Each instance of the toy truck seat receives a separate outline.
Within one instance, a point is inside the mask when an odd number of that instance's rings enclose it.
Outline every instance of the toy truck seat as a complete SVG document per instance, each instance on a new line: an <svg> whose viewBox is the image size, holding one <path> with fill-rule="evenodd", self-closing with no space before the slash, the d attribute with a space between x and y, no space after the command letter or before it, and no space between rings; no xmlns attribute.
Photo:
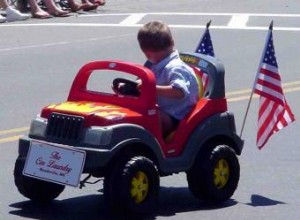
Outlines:
<svg viewBox="0 0 300 220"><path fill-rule="evenodd" d="M180 56L183 61L193 68L197 76L198 80L201 85L199 86L200 92L200 97L198 102L192 111L188 115L185 119L181 121L177 129L174 133L169 135L166 139L166 143L178 142L183 142L188 137L184 137L188 134L199 125L202 121L211 116L215 114L227 111L227 103L225 97L224 75L225 71L223 66L221 62L216 58L196 53L180 53Z"/></svg>
<svg viewBox="0 0 300 220"><path fill-rule="evenodd" d="M180 53L180 56L183 61L193 68L195 72L198 79L201 79L203 92L203 97L212 99L219 98L225 98L225 86L224 77L225 71L223 65L220 60L213 57L197 53Z"/></svg>

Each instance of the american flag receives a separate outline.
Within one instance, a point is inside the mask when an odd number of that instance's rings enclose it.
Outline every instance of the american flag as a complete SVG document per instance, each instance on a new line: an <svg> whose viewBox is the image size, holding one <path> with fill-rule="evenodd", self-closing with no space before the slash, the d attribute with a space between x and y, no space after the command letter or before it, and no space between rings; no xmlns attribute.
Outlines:
<svg viewBox="0 0 300 220"><path fill-rule="evenodd" d="M209 28L209 27L211 23L211 19L206 25L206 29L200 40L195 52L207 55L214 56L214 51L213 46L210 35ZM205 73L199 70L201 78L202 79L203 89L205 91L208 84L208 75Z"/></svg>
<svg viewBox="0 0 300 220"><path fill-rule="evenodd" d="M195 52L198 53L204 54L212 56L215 56L214 53L213 45L211 39L210 35L209 28L211 21L209 21L206 26L206 29L199 43Z"/></svg>
<svg viewBox="0 0 300 220"><path fill-rule="evenodd" d="M261 62L259 66L255 85L254 86L254 92L260 96L259 106L258 123L257 146L260 150L264 146L272 134L287 126L287 125L295 120L294 116L291 110L286 101L283 91L281 83L281 79L275 54L275 51L273 43L272 24L271 23L269 32L266 43Z"/></svg>

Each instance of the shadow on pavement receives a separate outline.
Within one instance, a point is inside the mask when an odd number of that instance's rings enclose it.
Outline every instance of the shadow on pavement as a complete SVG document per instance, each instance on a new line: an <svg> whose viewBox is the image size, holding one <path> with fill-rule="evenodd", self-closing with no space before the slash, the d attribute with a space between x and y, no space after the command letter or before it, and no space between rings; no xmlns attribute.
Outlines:
<svg viewBox="0 0 300 220"><path fill-rule="evenodd" d="M250 203L246 203L247 205L255 207L260 206L271 206L281 204L286 204L286 203L279 201L273 200L263 196L254 194L251 197L251 201Z"/></svg>
<svg viewBox="0 0 300 220"><path fill-rule="evenodd" d="M95 194L96 195L91 195L71 198L62 200L56 200L46 205L37 204L28 200L21 202L12 204L9 206L17 209L10 212L10 214L22 217L36 219L50 220L76 219L90 220L95 219L110 219L107 211L105 210L104 205L103 196Z"/></svg>
<svg viewBox="0 0 300 220"><path fill-rule="evenodd" d="M90 195L71 198L63 200L56 200L49 204L44 206L36 204L28 200L12 204L9 206L16 209L11 211L9 214L27 218L49 220L56 219L54 220L70 219L74 220L78 219L89 220L108 220L112 219L116 220L129 219L124 217L112 217L106 209L104 202L103 195ZM229 207L238 203L236 201L231 199L219 206L208 206L201 202L191 194L187 187L161 187L158 210L150 216L143 217L146 219L156 219L157 216L173 216L177 213L190 212L204 210L219 209Z"/></svg>
<svg viewBox="0 0 300 220"><path fill-rule="evenodd" d="M208 205L198 199L192 195L192 194L187 187L180 187L182 188L174 187L161 187L161 194L159 208L156 214L158 216L172 216L177 214L175 213L191 212L195 211L206 210L219 209L229 207L237 204L236 200L231 199L217 206Z"/></svg>

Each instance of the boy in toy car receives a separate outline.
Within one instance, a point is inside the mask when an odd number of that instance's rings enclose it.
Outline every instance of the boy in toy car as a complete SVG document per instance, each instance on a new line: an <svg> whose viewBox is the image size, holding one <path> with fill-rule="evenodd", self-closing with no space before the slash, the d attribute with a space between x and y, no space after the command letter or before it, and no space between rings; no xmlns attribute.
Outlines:
<svg viewBox="0 0 300 220"><path fill-rule="evenodd" d="M169 27L165 24L159 21L153 21L144 25L139 31L137 36L140 47L147 59L145 66L152 70L156 78L156 86L157 100L163 135L165 137L175 129L179 123L192 109L199 99L199 89L197 79L192 68L191 68L180 59L178 51L174 49L174 41Z"/></svg>

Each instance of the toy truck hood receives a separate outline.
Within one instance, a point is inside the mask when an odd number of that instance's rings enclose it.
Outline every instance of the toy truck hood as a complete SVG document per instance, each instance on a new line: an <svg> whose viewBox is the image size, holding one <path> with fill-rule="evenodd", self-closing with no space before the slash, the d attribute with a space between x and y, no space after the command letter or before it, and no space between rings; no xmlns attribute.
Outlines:
<svg viewBox="0 0 300 220"><path fill-rule="evenodd" d="M141 118L141 114L124 107L119 106L105 103L87 102L72 102L68 101L61 103L57 104L53 104L45 107L42 111L41 116L44 118L48 118L53 113L80 116L85 118L85 124L87 127L92 126L100 126L109 125L117 123L135 123L139 124L138 122Z"/></svg>

